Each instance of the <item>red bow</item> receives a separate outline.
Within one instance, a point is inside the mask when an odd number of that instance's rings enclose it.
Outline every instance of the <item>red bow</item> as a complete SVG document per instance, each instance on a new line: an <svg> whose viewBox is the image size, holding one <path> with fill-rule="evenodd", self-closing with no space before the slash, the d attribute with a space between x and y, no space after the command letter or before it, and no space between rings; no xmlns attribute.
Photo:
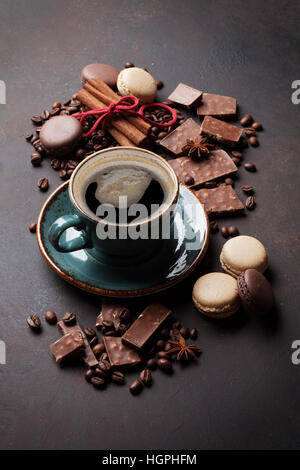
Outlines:
<svg viewBox="0 0 300 470"><path fill-rule="evenodd" d="M177 119L177 115L176 111L166 104L159 103L143 104L137 112L137 108L139 104L138 98L129 95L121 98L116 102L112 103L106 108L93 109L89 111L82 113L73 114L73 117L80 118L81 125L82 123L88 115L95 115L99 116L98 118L92 127L83 137L87 137L93 133L101 123L102 128L105 129L108 119L112 118L117 113L124 113L138 116L156 127L163 128L169 127L175 123ZM172 119L166 123L162 123L156 122L144 116L143 111L150 107L159 107L167 109L172 116Z"/></svg>

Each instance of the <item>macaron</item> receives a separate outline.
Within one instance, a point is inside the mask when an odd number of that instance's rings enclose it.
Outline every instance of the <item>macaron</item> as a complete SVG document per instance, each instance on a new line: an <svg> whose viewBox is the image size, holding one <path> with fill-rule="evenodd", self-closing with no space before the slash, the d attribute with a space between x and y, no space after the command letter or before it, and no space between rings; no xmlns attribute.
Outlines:
<svg viewBox="0 0 300 470"><path fill-rule="evenodd" d="M268 256L265 248L261 242L255 238L250 236L240 235L229 240L225 243L221 252L220 259L221 265L224 271L233 276L236 277L244 271L250 268L256 269L261 272L264 272L268 265Z"/></svg>
<svg viewBox="0 0 300 470"><path fill-rule="evenodd" d="M236 313L240 305L240 299L238 294L237 281L231 276L224 273L214 272L202 276L197 280L193 288L192 298L197 309L206 316L213 318L224 318L229 317L235 313Z"/></svg>
<svg viewBox="0 0 300 470"><path fill-rule="evenodd" d="M72 152L78 145L82 136L82 127L80 123L76 118L65 115L57 116L51 118L43 124L40 133L40 137L41 143L46 152L57 158L62 158Z"/></svg>
<svg viewBox="0 0 300 470"><path fill-rule="evenodd" d="M262 273L255 269L248 269L239 275L237 279L238 290L242 303L247 310L254 314L258 314L263 315L269 313L273 309L275 304L273 291L271 285Z"/></svg>
<svg viewBox="0 0 300 470"><path fill-rule="evenodd" d="M117 81L117 86L119 93L123 96L132 95L138 98L141 102L146 103L152 103L155 99L157 92L157 86L155 80L150 73L140 68L136 67L133 67L124 69L120 72Z"/></svg>
<svg viewBox="0 0 300 470"><path fill-rule="evenodd" d="M82 70L81 73L81 78L82 84L93 78L93 79L100 78L108 85L112 88L116 88L119 71L114 67L106 64L98 63L87 64Z"/></svg>

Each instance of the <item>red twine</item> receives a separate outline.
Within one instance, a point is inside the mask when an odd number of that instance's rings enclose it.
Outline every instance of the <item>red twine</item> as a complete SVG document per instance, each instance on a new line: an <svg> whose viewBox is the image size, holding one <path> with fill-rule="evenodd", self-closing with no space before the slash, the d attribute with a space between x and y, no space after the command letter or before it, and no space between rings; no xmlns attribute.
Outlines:
<svg viewBox="0 0 300 470"><path fill-rule="evenodd" d="M97 129L100 124L103 129L105 129L108 120L113 117L117 113L124 113L139 117L156 127L161 128L165 128L174 124L177 119L177 115L176 111L166 104L160 103L143 104L137 112L137 109L139 102L138 98L131 96L126 96L121 98L116 102L112 103L106 108L93 109L89 111L82 113L73 114L73 117L80 118L80 123L82 124L86 117L92 115L100 116L98 118L92 127L83 137L88 137ZM148 118L143 114L145 109L150 107L158 107L166 109L172 116L172 119L166 123L159 123Z"/></svg>

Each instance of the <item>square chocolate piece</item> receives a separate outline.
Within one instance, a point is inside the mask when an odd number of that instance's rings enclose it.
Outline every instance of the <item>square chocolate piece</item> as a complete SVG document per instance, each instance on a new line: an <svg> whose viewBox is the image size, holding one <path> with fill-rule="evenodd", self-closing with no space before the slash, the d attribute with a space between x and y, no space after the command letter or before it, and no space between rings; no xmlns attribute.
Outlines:
<svg viewBox="0 0 300 470"><path fill-rule="evenodd" d="M238 169L228 154L224 150L218 149L211 152L206 159L203 157L196 161L189 157L182 157L169 161L177 176L180 183L184 184L192 188L194 188L206 182L236 173Z"/></svg>
<svg viewBox="0 0 300 470"><path fill-rule="evenodd" d="M233 146L237 144L242 134L243 129L233 125L220 120L214 118L210 116L206 116L202 123L201 130L201 134L215 141L226 145Z"/></svg>
<svg viewBox="0 0 300 470"><path fill-rule="evenodd" d="M194 105L198 103L198 102L201 98L203 93L200 91L182 83L179 83L178 85L168 98L172 102L189 108Z"/></svg>
<svg viewBox="0 0 300 470"><path fill-rule="evenodd" d="M54 357L57 363L60 363L68 359L70 359L76 356L79 356L84 353L84 340L82 334L77 331L72 333L68 333L54 343L50 345L50 350Z"/></svg>
<svg viewBox="0 0 300 470"><path fill-rule="evenodd" d="M103 338L106 349L110 363L112 368L131 367L141 362L141 359L139 355L134 349L130 348L123 344L120 337L116 337L104 336Z"/></svg>
<svg viewBox="0 0 300 470"><path fill-rule="evenodd" d="M222 119L223 118L236 118L236 108L237 104L235 98L214 94L203 93L202 100L197 107L197 113L199 117L211 116Z"/></svg>
<svg viewBox="0 0 300 470"><path fill-rule="evenodd" d="M79 333L82 335L84 343L84 349L82 357L84 361L89 368L92 368L98 365L98 361L95 356L87 339L86 336L79 325L77 323L74 325L67 325L62 321L57 322L57 326L60 331L63 335L67 335L69 333Z"/></svg>
<svg viewBox="0 0 300 470"><path fill-rule="evenodd" d="M121 339L123 343L130 347L138 350L142 350L146 346L148 346L149 342L154 338L158 330L171 313L171 310L158 303L153 303L148 306L140 315L124 334Z"/></svg>
<svg viewBox="0 0 300 470"><path fill-rule="evenodd" d="M221 185L217 187L212 189L200 189L194 193L204 206L206 211L210 215L222 215L228 213L233 213L238 212L244 210L244 206L238 197L231 185Z"/></svg>
<svg viewBox="0 0 300 470"><path fill-rule="evenodd" d="M160 145L165 148L169 151L178 156L182 155L182 148L186 143L187 139L195 139L200 136L201 128L192 118L189 118L168 135L160 141Z"/></svg>

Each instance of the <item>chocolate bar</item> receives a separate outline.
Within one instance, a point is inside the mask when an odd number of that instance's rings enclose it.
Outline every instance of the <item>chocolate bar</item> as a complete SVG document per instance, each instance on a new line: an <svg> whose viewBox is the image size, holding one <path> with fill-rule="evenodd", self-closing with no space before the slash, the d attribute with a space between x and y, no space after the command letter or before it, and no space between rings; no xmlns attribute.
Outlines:
<svg viewBox="0 0 300 470"><path fill-rule="evenodd" d="M130 348L123 344L120 337L116 337L104 336L103 339L107 354L112 368L129 367L133 366L141 362L141 358L135 350Z"/></svg>
<svg viewBox="0 0 300 470"><path fill-rule="evenodd" d="M142 350L146 346L148 345L151 340L155 335L157 331L169 316L171 314L171 310L158 303L153 303L148 306L140 315L130 327L124 334L121 339L122 339L123 344L138 350Z"/></svg>
<svg viewBox="0 0 300 470"><path fill-rule="evenodd" d="M130 319L130 313L128 309L108 300L103 297L101 311L98 317L97 316L96 326L101 329L105 328L107 324L112 324L112 328L119 331L120 324L124 323L128 323Z"/></svg>
<svg viewBox="0 0 300 470"><path fill-rule="evenodd" d="M82 357L87 366L90 368L96 367L98 364L98 362L89 344L85 334L77 323L74 325L67 325L62 321L57 322L57 326L60 331L63 335L67 335L69 333L79 333L82 335L84 343L84 351Z"/></svg>
<svg viewBox="0 0 300 470"><path fill-rule="evenodd" d="M230 157L224 150L219 149L217 150L211 151L207 158L201 158L197 161L196 161L189 157L182 157L169 161L169 163L174 170L178 178L179 182L189 186L190 188L194 188L206 182L214 180L218 178L230 175L237 172L238 169Z"/></svg>
<svg viewBox="0 0 300 470"><path fill-rule="evenodd" d="M202 91L200 91L182 83L179 83L178 85L171 94L168 98L171 101L175 103L189 108L194 105L198 103L202 96Z"/></svg>
<svg viewBox="0 0 300 470"><path fill-rule="evenodd" d="M222 119L227 118L236 118L236 108L237 104L235 98L214 94L203 93L202 100L197 107L197 113L199 117L211 116Z"/></svg>
<svg viewBox="0 0 300 470"><path fill-rule="evenodd" d="M244 206L238 197L231 185L221 185L217 187L212 189L200 189L194 193L204 206L206 211L210 215L218 215L237 212L244 210Z"/></svg>
<svg viewBox="0 0 300 470"><path fill-rule="evenodd" d="M195 139L200 136L201 128L191 117L160 141L160 145L165 148L169 151L178 156L182 155L182 148L186 143L187 139Z"/></svg>
<svg viewBox="0 0 300 470"><path fill-rule="evenodd" d="M233 146L238 142L244 130L238 127L220 120L214 118L210 116L205 116L201 128L201 134L213 140L226 145Z"/></svg>
<svg viewBox="0 0 300 470"><path fill-rule="evenodd" d="M54 357L57 363L60 363L75 356L78 356L84 353L84 340L82 334L78 331L72 333L68 333L54 343L50 345L50 350Z"/></svg>

